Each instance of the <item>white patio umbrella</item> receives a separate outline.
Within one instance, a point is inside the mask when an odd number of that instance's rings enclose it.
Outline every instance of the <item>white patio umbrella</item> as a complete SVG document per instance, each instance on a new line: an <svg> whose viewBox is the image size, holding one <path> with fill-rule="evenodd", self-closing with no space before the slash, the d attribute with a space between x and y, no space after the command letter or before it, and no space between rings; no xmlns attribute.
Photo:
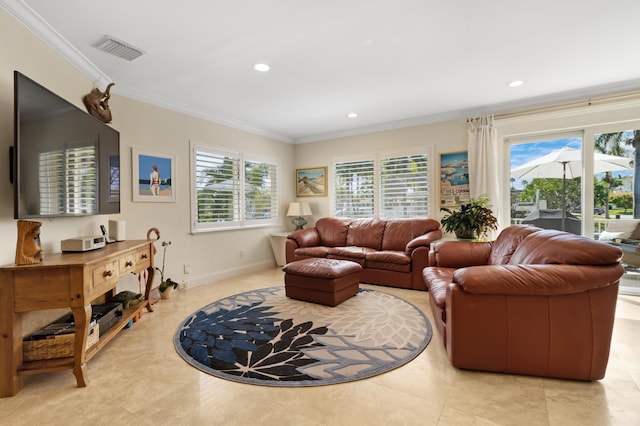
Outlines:
<svg viewBox="0 0 640 426"><path fill-rule="evenodd" d="M567 147L563 147L541 157L532 160L511 170L511 176L517 179L552 178L559 178L563 179L562 192L562 228L565 229L565 215L566 203L565 184L566 178L572 179L582 175L582 151ZM626 170L631 169L631 159L629 158L598 153L594 153L594 174L619 170Z"/></svg>

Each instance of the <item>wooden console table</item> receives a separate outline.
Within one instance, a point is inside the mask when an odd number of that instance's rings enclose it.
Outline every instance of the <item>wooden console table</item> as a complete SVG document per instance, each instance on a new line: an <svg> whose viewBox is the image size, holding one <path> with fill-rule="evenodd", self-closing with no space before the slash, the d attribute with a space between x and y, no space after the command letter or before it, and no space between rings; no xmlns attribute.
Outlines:
<svg viewBox="0 0 640 426"><path fill-rule="evenodd" d="M152 241L143 240L115 242L95 251L76 253L62 253L46 255L43 263L28 265L11 265L0 267L0 398L16 395L22 388L22 376L72 368L78 387L85 387L88 383L86 363L137 315L145 308L149 311L153 310L149 299L154 273ZM47 360L23 362L22 312L66 307L71 308L76 326L74 344L74 356ZM97 344L85 351L92 311L91 302L104 295L107 302L115 293L116 284L122 276L148 269L148 276L144 298L141 302L124 309L122 318L113 326L101 335Z"/></svg>

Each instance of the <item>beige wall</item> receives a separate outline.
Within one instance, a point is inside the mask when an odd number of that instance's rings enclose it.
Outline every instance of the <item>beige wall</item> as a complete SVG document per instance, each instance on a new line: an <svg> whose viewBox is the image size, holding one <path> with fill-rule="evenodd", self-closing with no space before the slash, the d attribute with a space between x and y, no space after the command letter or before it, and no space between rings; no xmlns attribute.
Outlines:
<svg viewBox="0 0 640 426"><path fill-rule="evenodd" d="M257 268L275 265L267 233L284 229L284 213L282 217L282 225L274 228L256 228L241 230L211 232L194 235L190 234L190 141L235 150L278 158L281 169L280 191L283 211L293 195L286 189L292 185L294 157L294 149L292 145L267 139L262 137L125 98L116 96L110 102L121 136L121 157L122 207L121 214L109 219L126 220L127 238L144 238L149 227L157 227L161 232L161 240L171 240L172 244L167 251L166 277L195 284ZM174 154L176 159L175 176L176 203L158 203L132 202L132 174L131 166L132 147L142 150ZM188 276L182 272L185 264L191 265L191 272ZM160 266L161 258L157 256L156 263Z"/></svg>
<svg viewBox="0 0 640 426"><path fill-rule="evenodd" d="M330 166L334 159L373 153L424 147L433 144L435 157L434 165L439 171L439 156L443 153L467 151L467 129L465 120L450 121L362 135L296 145L295 161L298 168L321 166ZM331 215L330 197L310 197L303 200L309 202L314 215L313 219ZM439 179L435 178L435 190L431 199L432 207L436 217L442 216L438 208L439 200ZM329 179L329 193L331 190L331 183Z"/></svg>
<svg viewBox="0 0 640 426"><path fill-rule="evenodd" d="M148 228L157 227L162 232L161 240L171 240L173 244L168 249L165 276L194 285L214 281L218 278L274 265L268 233L292 229L290 218L285 217L287 204L295 199L294 173L296 168L330 166L334 159L356 156L361 153L382 152L434 145L434 166L438 171L440 154L467 150L465 120L456 120L310 143L291 145L181 114L116 95L110 101L114 116L113 125L120 133L121 154L122 214L114 216L97 216L84 218L44 219L41 233L46 254L59 251L60 240L74 236L96 234L101 223L107 225L109 219L126 220L127 239L145 239ZM277 157L280 165L281 223L280 227L215 232L190 235L189 144L191 140L203 144ZM90 80L4 12L0 11L0 138L0 157L8 164L8 149L13 143L13 71L18 70L83 109L81 98L94 87ZM176 160L176 203L156 203L132 202L131 173L131 147L175 154ZM553 131L621 120L621 112L604 111L592 108L587 119L559 113L554 121L522 118L502 120L499 129L501 137L545 131ZM0 232L3 238L0 244L0 264L13 263L15 252L16 222L13 218L13 187L8 181L8 170L0 180ZM305 198L312 206L311 226L317 218L330 215L330 196ZM436 218L443 216L438 210L439 181L436 177L432 201ZM624 113L624 122L640 117L636 105ZM186 275L182 272L185 264L191 265L191 273ZM129 281L124 287L136 284ZM161 256L155 261L160 266Z"/></svg>
<svg viewBox="0 0 640 426"><path fill-rule="evenodd" d="M41 237L45 253L60 252L60 241L69 237L99 234L99 224L108 225L109 219L126 220L126 239L145 239L148 228L157 227L161 232L161 240L172 240L172 245L168 248L165 275L179 282L186 281L195 285L251 270L275 265L267 233L286 229L286 219L282 212L282 225L274 228L254 228L249 230L223 231L194 235L190 235L189 141L193 140L197 142L279 158L281 169L280 191L283 212L293 196L294 146L153 106L114 94L110 102L114 117L112 126L120 132L121 164L121 215L95 217L42 219ZM3 161L5 173L0 179L0 222L0 264L14 263L17 228L13 215L13 187L8 177L9 147L13 145L13 71L17 70L84 110L81 98L95 87L88 78L0 9L0 126L0 157ZM132 202L131 173L131 147L174 153L176 160L176 203L152 203ZM24 328L26 333L60 315L59 310L26 315ZM120 283L122 288L137 287L134 281ZM190 264L190 275L183 274L183 264ZM161 256L156 258L156 265L161 267Z"/></svg>

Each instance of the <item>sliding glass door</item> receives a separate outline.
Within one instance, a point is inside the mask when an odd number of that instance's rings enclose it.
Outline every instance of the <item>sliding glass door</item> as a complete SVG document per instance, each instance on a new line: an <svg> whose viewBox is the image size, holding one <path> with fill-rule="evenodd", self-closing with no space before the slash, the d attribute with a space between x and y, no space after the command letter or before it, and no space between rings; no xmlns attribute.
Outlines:
<svg viewBox="0 0 640 426"><path fill-rule="evenodd" d="M595 155L618 156L627 159L627 167L615 170L596 173L594 184L594 228L595 238L617 244L623 249L623 262L625 269L625 275L621 279L620 293L640 295L640 190L640 186L636 180L639 176L640 160L638 156L640 152L640 129L626 130L602 132L593 134Z"/></svg>
<svg viewBox="0 0 640 426"><path fill-rule="evenodd" d="M637 180L640 176L640 129L625 130L595 128L573 133L519 137L509 140L510 168L510 199L512 224L529 224L547 229L557 229L621 245L624 251L623 262L626 272L621 282L620 293L640 295L640 184ZM585 155L592 156L592 160L582 162ZM587 141L588 146L584 146L583 139Z"/></svg>
<svg viewBox="0 0 640 426"><path fill-rule="evenodd" d="M529 224L547 229L563 230L581 235L582 205L582 136L578 134L569 134L563 137L529 137L510 142L510 186L511 222L517 224Z"/></svg>

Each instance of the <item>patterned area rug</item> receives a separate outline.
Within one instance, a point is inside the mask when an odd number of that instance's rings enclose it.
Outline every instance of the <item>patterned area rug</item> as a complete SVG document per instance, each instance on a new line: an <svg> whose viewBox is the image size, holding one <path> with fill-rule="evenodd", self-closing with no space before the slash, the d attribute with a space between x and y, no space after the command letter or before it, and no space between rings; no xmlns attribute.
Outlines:
<svg viewBox="0 0 640 426"><path fill-rule="evenodd" d="M428 344L432 335L432 327L425 315L415 306L401 299L379 291L361 289L359 293L336 307L331 307L290 299L285 296L284 287L280 286L241 293L205 306L186 319L180 326L174 338L175 349L190 365L215 376L239 382L272 386L316 386L352 381L373 376L398 367L414 359Z"/></svg>

